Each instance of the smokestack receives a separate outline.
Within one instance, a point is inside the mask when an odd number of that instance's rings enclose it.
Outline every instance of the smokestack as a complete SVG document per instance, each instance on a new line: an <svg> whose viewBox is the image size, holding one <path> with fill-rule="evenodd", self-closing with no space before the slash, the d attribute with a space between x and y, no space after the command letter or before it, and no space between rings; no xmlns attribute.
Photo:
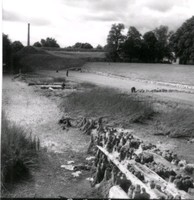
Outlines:
<svg viewBox="0 0 194 200"><path fill-rule="evenodd" d="M27 42L27 46L30 46L30 23L28 23L28 33Z"/></svg>

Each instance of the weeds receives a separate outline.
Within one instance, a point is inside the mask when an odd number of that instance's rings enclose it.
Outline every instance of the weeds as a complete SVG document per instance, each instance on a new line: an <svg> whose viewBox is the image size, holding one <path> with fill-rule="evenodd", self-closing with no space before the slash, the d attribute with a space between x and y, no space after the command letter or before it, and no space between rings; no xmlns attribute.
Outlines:
<svg viewBox="0 0 194 200"><path fill-rule="evenodd" d="M154 123L150 123L156 134L164 135L168 135L171 137L194 137L194 112L189 109L177 108L171 109L166 112L165 111L155 112L152 106L152 103L135 94L131 95L122 94L117 91L113 89L104 88L100 88L92 84L88 83L82 83L80 86L85 88L86 90L79 92L72 93L62 102L61 106L65 108L65 112L69 112L70 114L75 116L80 115L87 117L96 117L106 116L110 122L111 119L115 124L129 125L130 122L137 123L144 123L148 120L152 120Z"/></svg>
<svg viewBox="0 0 194 200"><path fill-rule="evenodd" d="M165 135L169 135L171 137L194 137L194 112L191 110L189 109L178 108L162 113L157 117L157 127L159 131Z"/></svg>
<svg viewBox="0 0 194 200"><path fill-rule="evenodd" d="M66 78L62 77L54 77L53 80L53 82L66 82Z"/></svg>
<svg viewBox="0 0 194 200"><path fill-rule="evenodd" d="M5 187L7 183L11 183L11 184L24 178L27 178L30 174L30 169L37 166L38 158L38 151L40 147L40 144L39 139L35 138L30 137L32 136L27 136L24 130L20 127L10 123L7 119L4 113L2 113L2 119L1 142L1 186Z"/></svg>
<svg viewBox="0 0 194 200"><path fill-rule="evenodd" d="M92 87L92 89L82 92L77 92L70 94L66 100L60 106L65 107L65 111L73 113L82 112L86 116L93 117L108 116L117 120L122 120L126 121L139 122L143 123L146 120L151 118L154 114L154 110L148 102L139 101L137 97L130 95L121 94L114 90L113 89Z"/></svg>

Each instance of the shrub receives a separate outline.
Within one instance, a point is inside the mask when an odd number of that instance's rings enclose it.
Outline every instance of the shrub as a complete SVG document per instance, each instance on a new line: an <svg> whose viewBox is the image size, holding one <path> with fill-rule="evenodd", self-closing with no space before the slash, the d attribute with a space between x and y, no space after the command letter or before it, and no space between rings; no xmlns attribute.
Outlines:
<svg viewBox="0 0 194 200"><path fill-rule="evenodd" d="M1 182L2 186L6 186L7 183L13 183L24 178L28 177L30 174L30 169L33 167L37 166L38 157L39 143L39 139L33 138L31 136L28 136L22 128L11 123L6 117L4 113L2 115L1 142Z"/></svg>

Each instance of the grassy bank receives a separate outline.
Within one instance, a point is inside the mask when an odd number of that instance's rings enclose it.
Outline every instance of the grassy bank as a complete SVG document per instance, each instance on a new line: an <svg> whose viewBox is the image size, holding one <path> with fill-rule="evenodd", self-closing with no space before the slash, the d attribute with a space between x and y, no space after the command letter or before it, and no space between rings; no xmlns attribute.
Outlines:
<svg viewBox="0 0 194 200"><path fill-rule="evenodd" d="M38 70L46 70L44 69L56 70L65 69L75 67L81 67L86 61L83 59L78 57L76 58L59 57L54 55L52 55L41 49L36 48L32 47L25 47L15 55L14 54L13 61L13 66L15 73L18 73L20 68L23 72L30 72Z"/></svg>
<svg viewBox="0 0 194 200"><path fill-rule="evenodd" d="M175 109L165 112L160 113L156 119L156 128L158 129L158 133L161 133L165 135L169 135L171 137L178 137L176 138L183 137L194 137L194 111L190 109L176 108Z"/></svg>
<svg viewBox="0 0 194 200"><path fill-rule="evenodd" d="M6 117L4 113L2 115L1 138L1 187L4 188L9 184L13 184L14 183L30 176L31 169L37 166L38 159L39 141L40 140L28 136L22 128L16 125L11 123Z"/></svg>
<svg viewBox="0 0 194 200"><path fill-rule="evenodd" d="M67 112L75 116L79 115L83 115L87 117L100 117L104 116L110 120L111 120L118 124L125 122L127 124L131 122L136 122L143 123L147 120L152 118L154 114L154 111L150 103L145 101L140 101L138 97L134 95L130 95L122 94L113 89L103 88L99 88L94 86L90 84L82 84L82 87L87 88L83 91L79 92L75 92L68 96L61 105L65 110Z"/></svg>
<svg viewBox="0 0 194 200"><path fill-rule="evenodd" d="M71 94L62 102L61 106L64 110L74 117L80 116L93 117L97 118L104 116L110 121L117 125L128 126L134 123L146 123L153 130L155 134L165 135L169 135L171 137L194 137L194 111L189 109L177 108L172 109L165 111L155 112L151 102L141 96L134 94L129 95L120 93L119 91L112 89L104 88L100 88L94 85L87 83L82 83L81 86L84 89L79 92L75 92Z"/></svg>

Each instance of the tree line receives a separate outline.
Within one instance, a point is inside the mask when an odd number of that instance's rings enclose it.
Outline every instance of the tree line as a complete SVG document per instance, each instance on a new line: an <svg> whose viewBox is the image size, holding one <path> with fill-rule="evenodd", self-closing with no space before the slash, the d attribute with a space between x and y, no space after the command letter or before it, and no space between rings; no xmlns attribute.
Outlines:
<svg viewBox="0 0 194 200"><path fill-rule="evenodd" d="M113 24L111 28L107 37L107 43L103 48L100 44L95 48L106 52L106 56L108 61L119 62L134 62L157 63L162 63L167 62L171 63L176 57L180 58L180 64L194 64L194 16L187 20L178 28L176 32L170 31L167 26L161 26L145 33L143 35L138 31L136 27L130 26L126 35L123 32L125 28L124 24ZM25 46L19 41L11 42L7 34L3 34L3 63L9 68L11 65L13 55ZM60 47L55 38L48 37L45 39L41 39L40 42L38 41L33 44L34 47L54 47L58 48ZM93 49L94 47L89 43L85 43L78 42L71 46L67 48L74 49Z"/></svg>
<svg viewBox="0 0 194 200"><path fill-rule="evenodd" d="M176 57L180 57L180 63L185 64L194 63L194 16L185 22L184 22L180 28L175 32L169 30L168 26L161 26L145 33L142 35L134 26L130 26L126 35L123 34L125 27L122 23L117 24L113 24L109 32L107 39L107 44L105 48L107 52L107 56L108 60L115 62L122 62L120 61L129 62L134 62L157 63L167 62L171 63Z"/></svg>

